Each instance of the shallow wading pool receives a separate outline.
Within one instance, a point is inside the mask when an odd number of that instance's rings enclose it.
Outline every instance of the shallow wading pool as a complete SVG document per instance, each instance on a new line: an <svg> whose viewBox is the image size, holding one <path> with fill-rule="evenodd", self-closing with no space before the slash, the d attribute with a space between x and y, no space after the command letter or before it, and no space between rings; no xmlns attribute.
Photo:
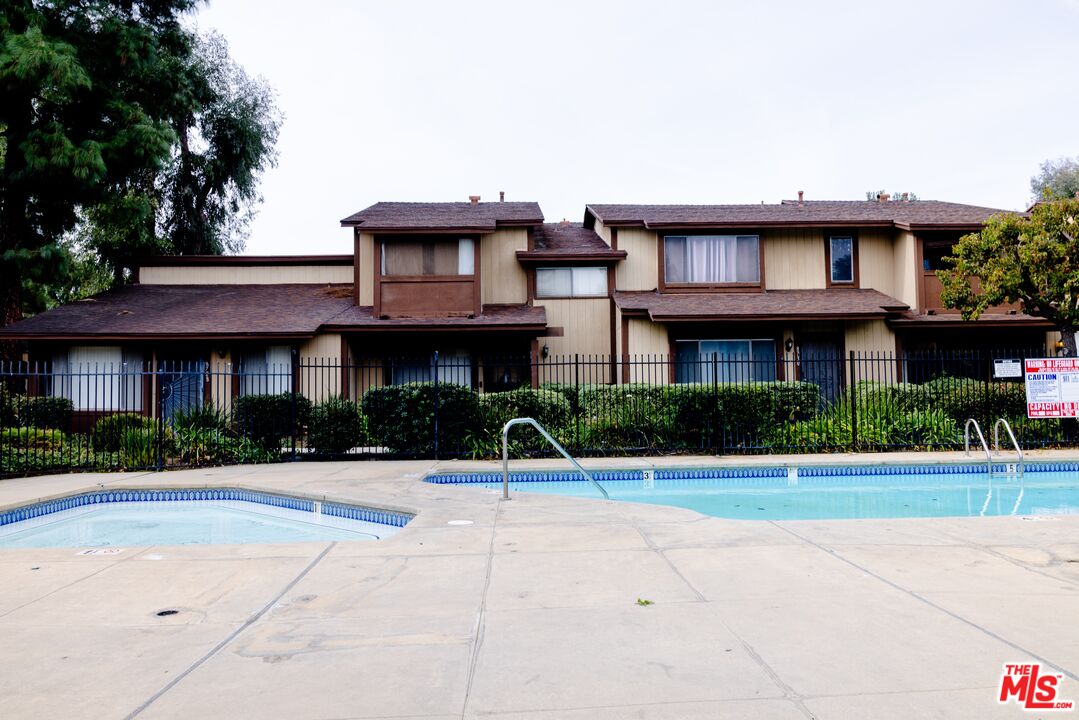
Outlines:
<svg viewBox="0 0 1079 720"><path fill-rule="evenodd" d="M53 547L99 548L121 546L275 543L379 540L393 535L412 518L407 514L352 505L240 489L222 488L190 490L132 490L96 491L0 511L0 548Z"/></svg>
<svg viewBox="0 0 1079 720"><path fill-rule="evenodd" d="M614 500L683 507L714 517L759 520L781 520L1079 514L1079 463L1028 463L1021 477L1014 466L997 463L990 478L985 464L722 468L595 471L594 476ZM598 498L598 491L577 472L511 472L511 491ZM479 486L501 491L501 473L431 474L427 482Z"/></svg>

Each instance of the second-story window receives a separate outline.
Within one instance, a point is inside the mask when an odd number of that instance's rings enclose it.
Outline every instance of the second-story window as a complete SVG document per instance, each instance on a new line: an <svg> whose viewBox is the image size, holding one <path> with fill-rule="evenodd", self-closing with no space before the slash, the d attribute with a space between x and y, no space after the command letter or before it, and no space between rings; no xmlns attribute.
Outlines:
<svg viewBox="0 0 1079 720"><path fill-rule="evenodd" d="M667 284L755 284L760 282L759 238L755 235L688 235L684 236L665 236L664 241L664 279Z"/></svg>
<svg viewBox="0 0 1079 720"><path fill-rule="evenodd" d="M444 240L440 239L398 240L382 243L382 275L389 276L473 275L475 263L474 240L470 238Z"/></svg>
<svg viewBox="0 0 1079 720"><path fill-rule="evenodd" d="M852 236L833 236L829 238L830 272L831 284L849 284L854 282L854 240Z"/></svg>
<svg viewBox="0 0 1079 720"><path fill-rule="evenodd" d="M608 291L607 284L607 269L603 267L561 267L559 268L537 268L536 273L536 296L540 298L551 297L605 297Z"/></svg>

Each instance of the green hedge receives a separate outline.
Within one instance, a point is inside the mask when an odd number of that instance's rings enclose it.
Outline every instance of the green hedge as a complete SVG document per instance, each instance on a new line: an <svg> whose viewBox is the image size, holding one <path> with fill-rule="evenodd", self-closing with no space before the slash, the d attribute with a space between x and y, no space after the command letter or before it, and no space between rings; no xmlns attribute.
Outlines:
<svg viewBox="0 0 1079 720"><path fill-rule="evenodd" d="M156 422L150 418L139 414L123 413L101 417L95 424L90 437L92 445L97 452L119 452L124 444L124 435L133 429L139 433L152 436L156 431Z"/></svg>
<svg viewBox="0 0 1079 720"><path fill-rule="evenodd" d="M308 433L308 446L319 453L339 454L366 444L366 426L365 419L356 403L344 398L334 397L318 405L312 410Z"/></svg>
<svg viewBox="0 0 1079 720"><path fill-rule="evenodd" d="M310 401L302 395L287 392L273 395L246 395L239 397L234 401L233 418L237 432L269 452L279 451L284 439L291 436L294 431L300 436L309 420L312 406ZM293 399L295 397L295 426L292 425Z"/></svg>
<svg viewBox="0 0 1079 720"><path fill-rule="evenodd" d="M17 425L29 427L56 429L66 432L70 431L73 412L73 404L70 399L61 397L39 396L15 396L12 400Z"/></svg>
<svg viewBox="0 0 1079 720"><path fill-rule="evenodd" d="M368 421L368 431L373 441L395 453L414 455L430 455L434 452L435 386L431 383L410 383L369 389L362 398L362 410ZM464 453L468 446L468 439L477 435L482 427L478 395L464 386L441 383L437 389L439 404L439 437L440 451L447 453Z"/></svg>
<svg viewBox="0 0 1079 720"><path fill-rule="evenodd" d="M512 391L485 394L478 397L482 418L482 431L486 440L493 443L494 450L498 450L503 428L506 422L514 418L529 417L534 419L562 444L569 442L572 436L572 416L569 402L562 393L549 389L520 388ZM532 428L520 428L510 433L516 454L522 451L545 451L550 449L548 443Z"/></svg>

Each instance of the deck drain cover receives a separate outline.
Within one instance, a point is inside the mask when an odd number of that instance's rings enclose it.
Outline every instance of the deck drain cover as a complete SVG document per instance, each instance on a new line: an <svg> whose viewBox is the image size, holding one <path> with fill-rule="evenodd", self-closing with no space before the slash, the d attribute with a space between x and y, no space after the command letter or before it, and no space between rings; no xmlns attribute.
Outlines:
<svg viewBox="0 0 1079 720"><path fill-rule="evenodd" d="M179 611L175 609L166 609L154 613L159 617L165 617L174 615L178 614Z"/></svg>
<svg viewBox="0 0 1079 720"><path fill-rule="evenodd" d="M470 525L474 522L470 520L452 520L447 522L448 525L459 526L466 525Z"/></svg>

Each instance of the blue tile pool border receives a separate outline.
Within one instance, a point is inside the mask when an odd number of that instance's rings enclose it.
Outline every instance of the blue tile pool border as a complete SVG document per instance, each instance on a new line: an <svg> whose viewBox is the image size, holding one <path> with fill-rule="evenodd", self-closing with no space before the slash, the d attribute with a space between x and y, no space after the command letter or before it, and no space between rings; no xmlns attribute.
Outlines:
<svg viewBox="0 0 1079 720"><path fill-rule="evenodd" d="M22 521L80 507L102 504L132 502L240 501L300 511L315 512L315 500L271 493L233 488L201 488L197 489L156 489L152 490L124 489L93 491L47 501L29 504L0 512L0 527ZM324 501L321 505L321 514L402 528L414 517L410 514L336 502Z"/></svg>
<svg viewBox="0 0 1079 720"><path fill-rule="evenodd" d="M842 477L985 474L986 463L963 463L957 464L818 466L796 466L797 476L801 478L819 478ZM792 466L776 467L755 467L656 469L652 471L654 480L717 479L752 479L787 478ZM426 476L425 483L459 485L497 483L502 481L502 472L477 472L473 473L437 473ZM575 470L562 471L514 471L510 473L510 481L516 483L543 482L584 482L583 476ZM644 469L591 471L593 476L600 483L618 481L644 481ZM1040 462L1025 464L1025 473L1079 472L1079 462ZM993 472L1004 474L1011 463L993 463Z"/></svg>

